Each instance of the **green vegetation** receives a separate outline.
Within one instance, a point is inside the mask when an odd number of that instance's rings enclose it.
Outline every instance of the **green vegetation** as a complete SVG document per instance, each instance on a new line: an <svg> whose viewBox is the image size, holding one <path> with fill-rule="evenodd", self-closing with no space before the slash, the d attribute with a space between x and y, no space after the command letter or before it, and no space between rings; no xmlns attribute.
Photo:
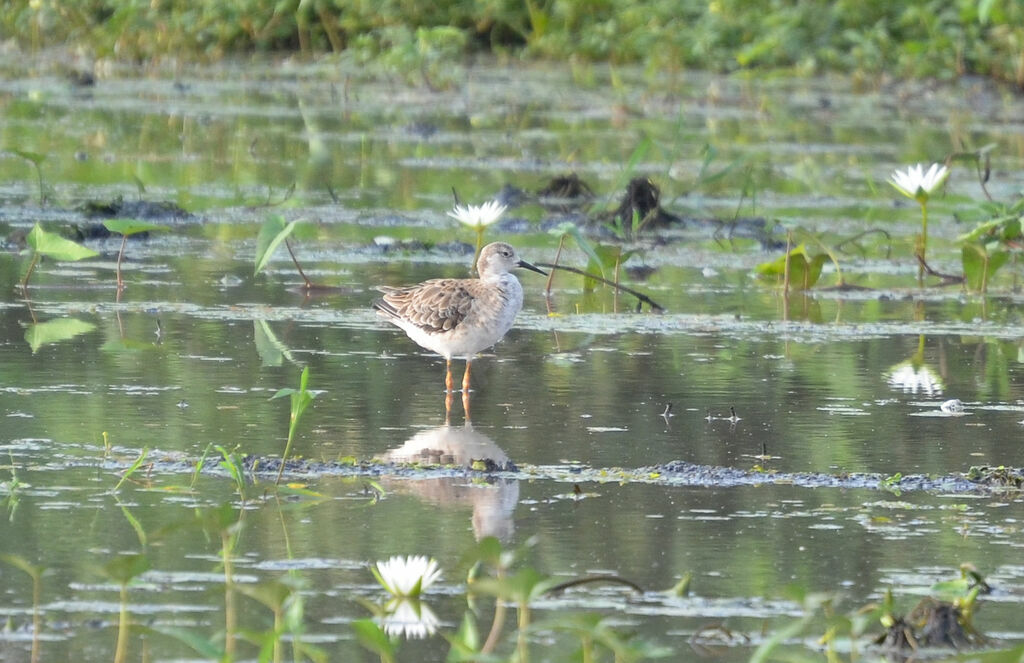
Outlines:
<svg viewBox="0 0 1024 663"><path fill-rule="evenodd" d="M122 234L122 240L117 258L116 269L117 297L120 301L120 296L125 286L122 276L121 266L123 261L128 237L137 234L159 231L167 231L171 229L167 226L134 219L113 219L103 222L104 226L109 232Z"/></svg>
<svg viewBox="0 0 1024 663"><path fill-rule="evenodd" d="M309 370L308 366L301 371L299 389L284 388L275 393L272 399L286 396L290 396L290 413L288 437L275 483L279 484L292 446L297 425L302 414L315 398L315 394L307 389Z"/></svg>
<svg viewBox="0 0 1024 663"><path fill-rule="evenodd" d="M82 246L55 233L43 230L38 222L26 236L26 242L30 249L31 259L21 283L23 291L27 291L29 280L41 255L60 261L76 261L97 256L97 252Z"/></svg>
<svg viewBox="0 0 1024 663"><path fill-rule="evenodd" d="M656 71L698 68L725 71L752 68L788 68L807 73L834 70L856 73L949 78L964 74L984 75L1024 87L1024 4L994 0L930 0L907 3L870 2L782 2L729 0L637 3L530 0L520 3L443 0L437 3L270 0L201 0L152 3L147 0L13 0L0 9L0 30L29 50L67 44L91 49L97 57L139 60L169 57L201 60L258 52L345 53L362 62L372 60L404 73L420 73L429 81L445 72L444 64L467 54L490 52L512 57L642 64Z"/></svg>

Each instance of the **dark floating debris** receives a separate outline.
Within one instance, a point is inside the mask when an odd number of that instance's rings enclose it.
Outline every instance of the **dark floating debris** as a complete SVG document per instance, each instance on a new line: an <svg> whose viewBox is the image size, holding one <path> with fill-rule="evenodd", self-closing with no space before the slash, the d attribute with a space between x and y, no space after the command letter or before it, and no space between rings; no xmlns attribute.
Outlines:
<svg viewBox="0 0 1024 663"><path fill-rule="evenodd" d="M1024 488L1024 468L976 466L971 466L965 475L968 480L983 486L1019 489Z"/></svg>
<svg viewBox="0 0 1024 663"><path fill-rule="evenodd" d="M88 201L78 209L88 219L135 219L163 223L195 220L196 216L170 201L153 202L140 200L125 200L119 196L108 202ZM112 234L101 222L87 223L76 223L71 226L71 239L78 241L109 238ZM143 239L149 237L149 231L130 234L130 239Z"/></svg>
<svg viewBox="0 0 1024 663"><path fill-rule="evenodd" d="M544 198L555 198L563 201L579 199L589 200L594 198L594 193L590 186L574 172L567 175L554 176L546 185L537 191L537 196Z"/></svg>
<svg viewBox="0 0 1024 663"><path fill-rule="evenodd" d="M911 650L916 652L920 647L949 648L959 650L985 644L986 640L965 618L963 611L954 603L927 598L919 603L907 617L895 616L886 631L873 642L888 650Z"/></svg>
<svg viewBox="0 0 1024 663"><path fill-rule="evenodd" d="M683 219L662 209L660 205L660 189L647 177L634 177L628 184L625 193L616 209L610 213L604 215L601 221L612 222L618 220L628 237L632 235L633 219L637 219L636 231L651 229L664 228L674 224L681 224Z"/></svg>
<svg viewBox="0 0 1024 663"><path fill-rule="evenodd" d="M149 221L169 221L194 219L194 215L171 201L152 202L143 200L125 200L119 196L108 202L88 201L82 206L81 210L88 219L103 218L128 218L141 219Z"/></svg>

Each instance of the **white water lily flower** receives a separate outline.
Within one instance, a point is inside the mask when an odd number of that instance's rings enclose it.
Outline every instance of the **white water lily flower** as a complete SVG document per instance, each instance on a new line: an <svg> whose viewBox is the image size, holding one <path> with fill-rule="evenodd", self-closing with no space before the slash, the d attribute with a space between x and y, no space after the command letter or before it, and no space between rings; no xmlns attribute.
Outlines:
<svg viewBox="0 0 1024 663"><path fill-rule="evenodd" d="M923 165L919 163L914 166L910 166L903 170L896 169L887 181L904 195L920 202L927 199L945 180L950 172L947 166L933 163L925 173Z"/></svg>
<svg viewBox="0 0 1024 663"><path fill-rule="evenodd" d="M453 218L466 225L476 228L482 228L495 222L507 208L507 206L496 201L489 201L481 205L456 205L452 211L447 212L448 216Z"/></svg>
<svg viewBox="0 0 1024 663"><path fill-rule="evenodd" d="M385 561L378 561L375 565L370 567L372 572L378 581L388 592L397 597L415 597L441 577L441 571L436 560L421 555L404 557L400 556L394 556Z"/></svg>
<svg viewBox="0 0 1024 663"><path fill-rule="evenodd" d="M393 600L386 606L384 615L380 618L382 630L389 636L400 636L411 639L421 639L436 632L440 623L434 612L425 604L415 599L402 598Z"/></svg>

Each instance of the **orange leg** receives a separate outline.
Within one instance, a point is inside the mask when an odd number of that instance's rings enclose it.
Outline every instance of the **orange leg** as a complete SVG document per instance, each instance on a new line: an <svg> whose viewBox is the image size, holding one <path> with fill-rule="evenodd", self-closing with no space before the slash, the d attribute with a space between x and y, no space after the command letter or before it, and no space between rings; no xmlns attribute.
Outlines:
<svg viewBox="0 0 1024 663"><path fill-rule="evenodd" d="M471 360L467 358L466 365L462 385L462 390L464 394L468 394L470 389L470 378Z"/></svg>
<svg viewBox="0 0 1024 663"><path fill-rule="evenodd" d="M446 377L445 381L446 391L449 393L453 392L454 382L451 369L451 360L447 358L446 363Z"/></svg>
<svg viewBox="0 0 1024 663"><path fill-rule="evenodd" d="M453 403L454 393L450 390L446 392L445 401L445 418L444 422L446 426L450 425L450 420L451 408ZM465 401L464 406L465 408Z"/></svg>

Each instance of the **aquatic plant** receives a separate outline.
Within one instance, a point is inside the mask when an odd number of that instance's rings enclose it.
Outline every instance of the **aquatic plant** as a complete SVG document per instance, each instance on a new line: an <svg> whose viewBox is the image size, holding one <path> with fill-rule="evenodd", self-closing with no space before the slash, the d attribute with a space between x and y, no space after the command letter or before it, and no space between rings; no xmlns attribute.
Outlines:
<svg viewBox="0 0 1024 663"><path fill-rule="evenodd" d="M441 578L442 573L436 560L420 555L415 556L393 556L387 560L377 562L369 568L377 580L392 596L414 598L419 596L424 590Z"/></svg>
<svg viewBox="0 0 1024 663"><path fill-rule="evenodd" d="M257 239L255 258L254 276L258 275L266 266L273 254L280 245L284 243L300 276L304 282L304 288L308 291L318 287L311 282L302 269L288 240L291 235L301 220L294 220L287 223L281 215L270 215L261 227Z"/></svg>
<svg viewBox="0 0 1024 663"><path fill-rule="evenodd" d="M591 583L620 583L642 594L641 589L629 581L610 575L590 576L566 581L541 574L530 567L513 570L514 566L522 559L535 542L532 538L516 549L504 549L495 537L487 537L481 541L469 559L476 560L467 582L469 595L487 595L495 598L494 617L486 640L475 651L468 651L471 643L479 640L475 635L475 625L463 622L459 638L449 638L453 645L453 651L470 660L477 658L473 654L489 654L494 651L504 627L506 603L515 604L517 613L516 647L519 661L529 660L527 638L530 632L547 628L570 630L583 634L585 648L596 640L611 642L609 634L603 631L608 624L597 617L591 618L584 615L564 618L574 622L571 627L559 617L543 624L531 625L531 604L544 595ZM658 648L637 648L637 653L644 651L641 656L663 656L669 651ZM618 659L621 648L610 647L616 654L616 660L636 660L629 657ZM485 567L492 572L488 575L482 574Z"/></svg>
<svg viewBox="0 0 1024 663"><path fill-rule="evenodd" d="M291 404L288 435L279 470L274 484L279 484L281 479L294 438L295 433L300 417L315 397L315 394L307 389L309 370L308 366L303 368L300 378L299 389L282 388L272 396L271 400L289 395Z"/></svg>
<svg viewBox="0 0 1024 663"><path fill-rule="evenodd" d="M234 449L230 451L221 445L214 445L214 448L221 454L222 460L217 464L228 473L234 484L240 500L245 504L247 489L247 482L243 466Z"/></svg>
<svg viewBox="0 0 1024 663"><path fill-rule="evenodd" d="M380 625L371 619L353 620L351 625L357 640L361 646L379 656L381 663L395 663L397 651L396 644Z"/></svg>
<svg viewBox="0 0 1024 663"><path fill-rule="evenodd" d="M97 326L93 323L75 318L58 318L41 322L34 322L26 326L24 338L34 354L43 346L69 340L83 334L93 331Z"/></svg>
<svg viewBox="0 0 1024 663"><path fill-rule="evenodd" d="M41 599L42 577L46 570L44 566L33 564L23 557L13 554L0 554L0 561L20 570L29 576L32 581L32 600L33 604L32 611L32 645L30 657L30 663L37 663L40 659L40 637L42 625L40 606Z"/></svg>
<svg viewBox="0 0 1024 663"><path fill-rule="evenodd" d="M457 202L455 206L447 215L472 228L476 234L476 246L472 265L475 271L482 246L485 228L497 221L506 210L507 206L492 200L478 206L470 204L462 205Z"/></svg>
<svg viewBox="0 0 1024 663"><path fill-rule="evenodd" d="M615 623L618 618L589 613L569 613L556 615L534 625L534 630L540 631L567 632L580 638L580 661L599 661L600 647L608 650L613 656L615 661L625 663L639 660L671 657L675 652L670 648L658 645L616 628Z"/></svg>
<svg viewBox="0 0 1024 663"><path fill-rule="evenodd" d="M592 291L598 282L614 288L617 296L618 291L623 291L637 298L637 312L645 302L654 312L663 312L664 308L648 296L632 288L625 286L618 282L619 272L623 263L636 253L635 251L622 251L621 247L616 246L612 247L595 244L586 239L576 225L570 222L566 222L550 230L549 234L559 238L559 244L554 263L539 262L538 266L549 267L552 271L548 276L545 293L549 316L553 314L551 303L551 292L554 270L568 271L583 276L583 291ZM565 241L570 236L589 259L585 270L561 264L560 260ZM605 269L614 270L614 280L605 277Z"/></svg>
<svg viewBox="0 0 1024 663"><path fill-rule="evenodd" d="M239 509L237 515L233 506L229 503L224 503L218 507L197 512L197 521L204 530L219 536L220 546L220 556L224 579L224 620L225 626L223 651L229 660L233 660L236 646L237 625L238 621L233 568L233 552L244 523L245 509Z"/></svg>
<svg viewBox="0 0 1024 663"><path fill-rule="evenodd" d="M198 460L195 463L190 479L188 490L193 492L200 476L213 447L212 443L209 443L204 449Z"/></svg>
<svg viewBox="0 0 1024 663"><path fill-rule="evenodd" d="M128 638L131 630L130 617L128 609L128 588L132 581L141 574L149 570L151 563L147 556L143 554L129 554L119 556L99 568L102 574L119 585L120 608L114 659L114 663L122 663L126 660L128 649Z"/></svg>
<svg viewBox="0 0 1024 663"><path fill-rule="evenodd" d="M298 575L290 574L282 579L258 584L238 584L238 591L262 604L273 613L273 625L271 629L261 633L246 631L245 636L260 647L259 661L282 661L282 646L285 636L290 636L292 648L292 661L299 661L305 658L316 662L329 660L325 651L302 641L301 636L305 630L303 617L304 613L304 598L302 592L307 583Z"/></svg>
<svg viewBox="0 0 1024 663"><path fill-rule="evenodd" d="M30 162L36 174L38 188L39 202L40 207L46 203L48 196L48 189L44 181L41 168L42 162L46 159L46 155L41 153L13 148L9 148L8 151Z"/></svg>
<svg viewBox="0 0 1024 663"><path fill-rule="evenodd" d="M166 231L170 230L169 226L156 224L136 219L112 219L103 222L104 227L111 232L121 234L122 240L118 255L116 266L117 301L120 301L121 294L124 289L121 267L125 253L127 240L130 236L145 232Z"/></svg>
<svg viewBox="0 0 1024 663"><path fill-rule="evenodd" d="M1006 203L988 200L979 204L976 209L964 214L962 220L972 221L976 224L973 229L960 235L956 241L962 244L962 262L965 280L970 289L980 292L986 292L988 285L996 271L1009 262L1011 251L1019 251L1024 242L1024 198L1018 198L1011 203Z"/></svg>
<svg viewBox="0 0 1024 663"><path fill-rule="evenodd" d="M803 290L811 289L817 282L821 274L824 263L829 259L825 253L810 255L805 245L801 243L778 258L774 260L759 264L755 269L755 273L760 279L771 281L783 287L786 292L790 289Z"/></svg>
<svg viewBox="0 0 1024 663"><path fill-rule="evenodd" d="M919 282L922 282L927 264L926 257L928 234L928 223L927 206L930 196L945 182L949 175L949 169L944 165L933 163L926 172L921 164L910 166L904 170L896 169L887 181L903 195L914 200L920 205L922 217L921 235L915 248L915 254L919 261Z"/></svg>
<svg viewBox="0 0 1024 663"><path fill-rule="evenodd" d="M21 283L23 291L27 293L28 283L40 256L45 256L59 261L70 262L98 256L97 252L83 246L54 233L44 230L37 222L25 238L30 250L31 260Z"/></svg>
<svg viewBox="0 0 1024 663"><path fill-rule="evenodd" d="M123 473L120 479L114 487L112 491L114 493L118 492L123 484L131 478L133 474L141 468L144 464L149 452L148 447L143 449L139 456Z"/></svg>

